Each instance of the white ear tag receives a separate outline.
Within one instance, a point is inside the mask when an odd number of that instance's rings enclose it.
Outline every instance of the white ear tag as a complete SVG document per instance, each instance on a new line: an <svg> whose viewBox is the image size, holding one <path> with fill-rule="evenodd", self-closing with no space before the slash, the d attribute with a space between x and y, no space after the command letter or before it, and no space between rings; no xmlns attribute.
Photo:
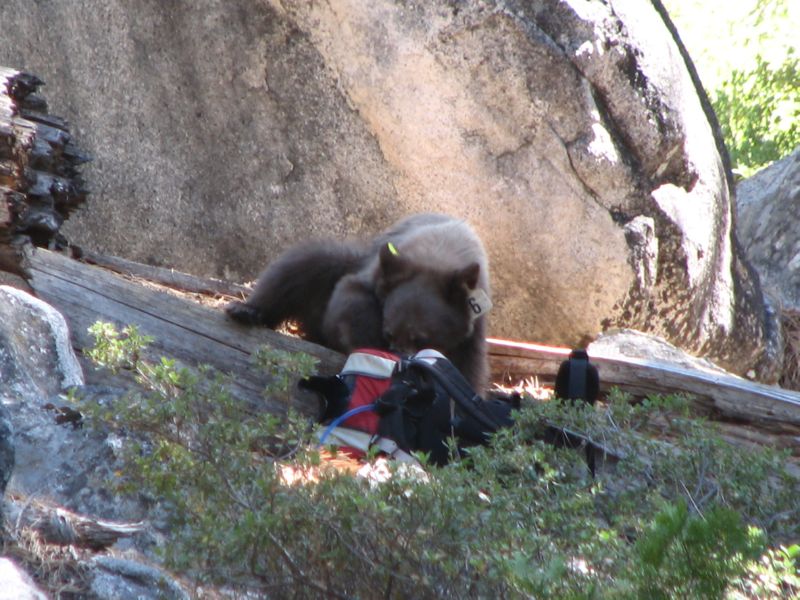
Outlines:
<svg viewBox="0 0 800 600"><path fill-rule="evenodd" d="M475 290L472 290L467 300L473 319L476 319L483 315L491 309L493 305L489 297L484 290L480 288L476 288Z"/></svg>

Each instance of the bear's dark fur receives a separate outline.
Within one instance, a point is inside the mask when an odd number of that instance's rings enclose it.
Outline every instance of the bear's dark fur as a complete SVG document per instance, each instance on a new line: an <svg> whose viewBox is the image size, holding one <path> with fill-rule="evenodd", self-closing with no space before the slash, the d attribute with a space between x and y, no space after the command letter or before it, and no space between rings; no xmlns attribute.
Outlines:
<svg viewBox="0 0 800 600"><path fill-rule="evenodd" d="M245 302L234 302L225 309L234 320L251 324L260 323L272 328L286 320L297 321L305 338L347 353L362 347L390 349L403 353L412 353L424 348L438 349L457 366L478 392L483 392L488 379L485 316L475 317L468 303L470 293L479 288L489 295L488 261L480 240L465 222L445 215L421 214L406 218L367 243L329 241L299 244L276 259L260 276L254 290Z"/></svg>

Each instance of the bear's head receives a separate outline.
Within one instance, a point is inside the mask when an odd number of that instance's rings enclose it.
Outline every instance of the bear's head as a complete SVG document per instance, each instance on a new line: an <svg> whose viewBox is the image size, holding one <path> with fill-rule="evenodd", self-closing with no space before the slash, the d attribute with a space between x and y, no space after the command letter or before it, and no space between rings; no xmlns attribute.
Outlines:
<svg viewBox="0 0 800 600"><path fill-rule="evenodd" d="M420 264L396 253L392 246L381 247L376 292L383 308L383 335L389 347L396 351L409 354L425 348L436 349L447 356L473 334L474 328L474 318L468 304L470 293L479 284L480 266L476 261L458 269L442 269Z"/></svg>

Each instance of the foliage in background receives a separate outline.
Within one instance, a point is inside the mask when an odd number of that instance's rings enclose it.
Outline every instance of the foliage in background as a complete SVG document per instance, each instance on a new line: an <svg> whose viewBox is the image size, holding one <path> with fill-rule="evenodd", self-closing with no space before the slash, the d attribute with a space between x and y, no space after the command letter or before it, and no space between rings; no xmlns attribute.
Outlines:
<svg viewBox="0 0 800 600"><path fill-rule="evenodd" d="M797 52L797 32L800 28L800 4L787 0L750 0L734 3L723 0L663 0L698 70L714 106L735 171L741 176L747 176L788 154L800 145L800 67Z"/></svg>
<svg viewBox="0 0 800 600"><path fill-rule="evenodd" d="M752 597L765 591L787 598L798 592L797 565L800 518L796 483L783 469L785 455L769 450L743 453L722 440L710 425L689 417L685 397L652 398L636 406L617 392L603 408L527 402L514 427L497 434L491 447L478 447L443 468L430 467L427 479L401 469L381 485L323 468L315 483L287 484L282 475L283 464L300 471L321 465L305 420L296 415L270 416L243 405L227 392L224 377L205 369L193 372L165 359L154 363L145 360L146 340L131 327L121 332L100 323L92 331L98 341L91 355L99 364L132 370L142 385L141 392L113 406L81 406L94 422L129 432L128 469L119 483L131 493L145 493L170 513L172 528L165 554L168 564L198 579L224 583L268 597L315 598L693 598ZM601 464L602 477L589 477L582 452L553 446L540 441L551 422L579 430L624 458L617 465ZM268 352L261 357L284 374L265 393L285 395L296 368L308 375L308 359Z"/></svg>
<svg viewBox="0 0 800 600"><path fill-rule="evenodd" d="M747 177L756 171L789 154L800 145L800 58L790 51L783 63L773 66L760 56L756 56L757 66L753 69L745 72L736 68L718 90L714 91L712 100L734 167L740 175Z"/></svg>

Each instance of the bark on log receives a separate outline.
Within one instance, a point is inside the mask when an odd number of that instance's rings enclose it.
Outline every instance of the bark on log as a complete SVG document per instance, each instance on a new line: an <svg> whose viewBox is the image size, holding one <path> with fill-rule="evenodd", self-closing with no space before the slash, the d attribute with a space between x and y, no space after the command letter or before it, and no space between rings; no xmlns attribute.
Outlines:
<svg viewBox="0 0 800 600"><path fill-rule="evenodd" d="M800 393L749 381L731 374L690 369L670 364L632 358L610 357L594 354L589 357L597 367L601 378L601 389L619 387L637 396L645 396L657 393L684 393L692 395L709 407L730 418L757 422L764 427L780 431L786 429L800 433ZM523 376L535 372L539 377L554 378L559 365L568 355L571 350L496 339L489 342L493 357L493 370L495 374Z"/></svg>
<svg viewBox="0 0 800 600"><path fill-rule="evenodd" d="M244 299L250 291L248 287L223 280L202 278L170 269L146 265L118 257L110 256L88 251L81 251L80 256L82 260L90 264L109 269L117 273L143 279L169 288L191 293L215 296L225 296L233 298Z"/></svg>
<svg viewBox="0 0 800 600"><path fill-rule="evenodd" d="M112 322L120 326L137 325L142 333L155 338L151 353L175 358L187 365L205 364L232 375L234 393L251 403L273 412L283 412L288 408L286 400L264 397L262 392L269 379L253 366L251 355L261 345L293 352L305 352L319 359L318 371L322 374L336 374L345 361L342 355L329 349L264 328L245 327L229 320L222 310L216 310L159 290L137 284L107 270L82 263L53 252L37 249L29 258L31 277L30 284L37 296L49 303L62 313L69 324L74 348L79 351L92 345L93 341L87 329L98 320ZM309 394L297 392L293 398L293 407L315 414L318 408L316 399Z"/></svg>
<svg viewBox="0 0 800 600"><path fill-rule="evenodd" d="M749 381L731 374L685 368L671 364L632 358L612 357L593 354L589 357L598 368L602 391L617 387L639 398L655 394L683 393L691 396L695 405L720 422L725 435L731 440L744 443L755 443L788 449L796 456L800 456L800 393ZM490 343L491 361L493 376L497 381L516 381L536 375L543 384L554 381L558 367L571 350L503 340L493 339Z"/></svg>
<svg viewBox="0 0 800 600"><path fill-rule="evenodd" d="M28 240L39 246L47 246L52 243L65 219L84 202L88 193L86 186L78 171L78 166L91 159L74 144L64 120L48 114L46 101L35 92L43 82L35 76L0 66L0 269L22 276L26 276L20 247Z"/></svg>

